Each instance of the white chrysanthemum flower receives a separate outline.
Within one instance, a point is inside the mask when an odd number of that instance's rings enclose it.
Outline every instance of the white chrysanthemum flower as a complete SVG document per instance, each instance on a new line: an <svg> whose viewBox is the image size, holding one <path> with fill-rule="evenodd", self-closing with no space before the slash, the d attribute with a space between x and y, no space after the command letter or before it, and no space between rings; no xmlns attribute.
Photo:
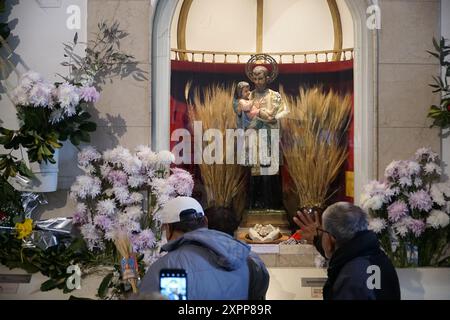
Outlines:
<svg viewBox="0 0 450 320"><path fill-rule="evenodd" d="M87 224L82 225L80 230L83 237L85 239L88 246L89 250L100 249L104 249L104 244L102 240L102 236L100 231L95 228L97 227L89 223Z"/></svg>
<svg viewBox="0 0 450 320"><path fill-rule="evenodd" d="M98 214L103 215L113 215L115 212L116 208L115 201L112 199L105 199L107 200L102 200L98 202L97 206L97 210Z"/></svg>
<svg viewBox="0 0 450 320"><path fill-rule="evenodd" d="M168 165L172 164L175 160L175 156L169 151L164 150L159 152L158 151L157 157L158 163L162 164L163 165Z"/></svg>
<svg viewBox="0 0 450 320"><path fill-rule="evenodd" d="M156 178L151 181L151 186L156 195L158 203L160 205L164 204L171 199L172 193L173 195L175 191L172 185L168 183L169 182L165 179L160 178Z"/></svg>
<svg viewBox="0 0 450 320"><path fill-rule="evenodd" d="M38 82L41 82L45 79L39 73L30 70L23 74L20 79L20 85L26 88L30 89L32 85Z"/></svg>
<svg viewBox="0 0 450 320"><path fill-rule="evenodd" d="M130 195L130 202L133 203L139 203L143 201L143 195L141 193L137 192L132 192Z"/></svg>
<svg viewBox="0 0 450 320"><path fill-rule="evenodd" d="M437 185L438 187L445 196L450 197L450 183L446 182L442 183L438 183Z"/></svg>
<svg viewBox="0 0 450 320"><path fill-rule="evenodd" d="M118 200L120 204L125 205L129 204L130 202L130 194L128 188L127 188L123 186L117 186L113 188L113 192L114 194L116 199Z"/></svg>
<svg viewBox="0 0 450 320"><path fill-rule="evenodd" d="M408 173L410 176L414 175L418 175L420 173L421 169L421 168L420 164L415 161L408 161L407 164Z"/></svg>
<svg viewBox="0 0 450 320"><path fill-rule="evenodd" d="M109 174L113 169L110 165L106 164L102 164L100 167L100 173L102 177L103 178L109 177L108 176Z"/></svg>
<svg viewBox="0 0 450 320"><path fill-rule="evenodd" d="M145 167L150 167L155 166L158 162L158 155L149 148L148 146L140 145L135 149L137 157L140 159Z"/></svg>
<svg viewBox="0 0 450 320"><path fill-rule="evenodd" d="M12 93L12 102L16 105L20 105L25 106L30 104L29 97L27 89L21 86L19 86L13 90Z"/></svg>
<svg viewBox="0 0 450 320"><path fill-rule="evenodd" d="M30 104L36 107L52 108L54 105L53 95L52 94L55 89L54 85L45 81L34 84L28 94L29 94Z"/></svg>
<svg viewBox="0 0 450 320"><path fill-rule="evenodd" d="M424 170L427 174L431 174L435 173L439 175L443 174L442 173L442 169L440 166L433 162L428 162L430 163L426 163L424 167Z"/></svg>
<svg viewBox="0 0 450 320"><path fill-rule="evenodd" d="M127 174L132 175L138 175L141 170L142 166L142 162L136 157L128 157L124 159L123 158L122 166L123 164L123 169Z"/></svg>
<svg viewBox="0 0 450 320"><path fill-rule="evenodd" d="M73 116L76 112L75 108L79 103L80 100L78 88L67 82L66 82L58 86L56 92L57 100L60 105L63 110L64 108L64 114L69 117Z"/></svg>
<svg viewBox="0 0 450 320"><path fill-rule="evenodd" d="M123 163L127 162L132 156L128 149L125 148L121 146L117 146L117 147L111 150L106 150L103 154L103 159L108 162L115 164L118 164L123 165Z"/></svg>
<svg viewBox="0 0 450 320"><path fill-rule="evenodd" d="M100 159L101 155L95 148L91 146L88 146L84 148L78 153L78 162L82 167L88 166L92 162Z"/></svg>
<svg viewBox="0 0 450 320"><path fill-rule="evenodd" d="M444 228L449 224L450 220L449 215L442 211L438 210L432 210L430 214L427 219L427 224L435 229Z"/></svg>
<svg viewBox="0 0 450 320"><path fill-rule="evenodd" d="M387 224L385 219L379 218L374 218L370 220L368 229L371 230L376 233L380 233L385 229Z"/></svg>
<svg viewBox="0 0 450 320"><path fill-rule="evenodd" d="M141 186L146 182L147 178L141 175L132 175L128 177L128 185L132 188L136 188Z"/></svg>
<svg viewBox="0 0 450 320"><path fill-rule="evenodd" d="M384 175L386 178L390 178L395 177L399 174L397 173L400 161L391 161L393 162L389 163L385 170Z"/></svg>
<svg viewBox="0 0 450 320"><path fill-rule="evenodd" d="M377 210L381 209L384 203L384 197L380 195L374 195L366 200L362 205L365 210L371 209L372 210Z"/></svg>
<svg viewBox="0 0 450 320"><path fill-rule="evenodd" d="M77 197L83 199L89 197L94 198L101 193L101 181L97 177L93 177L86 175L77 177L75 182L71 188L71 196Z"/></svg>
<svg viewBox="0 0 450 320"><path fill-rule="evenodd" d="M393 225L393 229L395 233L395 235L398 235L402 237L406 236L407 232L408 234L407 220L406 218L394 224Z"/></svg>
<svg viewBox="0 0 450 320"><path fill-rule="evenodd" d="M414 180L414 186L417 186L415 187L420 188L422 186L423 182L421 178L416 177Z"/></svg>
<svg viewBox="0 0 450 320"><path fill-rule="evenodd" d="M117 221L121 229L126 230L130 234L133 232L138 232L141 230L140 223L137 221L133 219L127 214L123 212L118 215Z"/></svg>
<svg viewBox="0 0 450 320"><path fill-rule="evenodd" d="M142 208L139 206L130 206L124 209L124 213L132 220L137 221L142 218L143 213Z"/></svg>
<svg viewBox="0 0 450 320"><path fill-rule="evenodd" d="M399 179L399 184L403 187L408 186L412 186L412 181L410 177L408 176L404 176Z"/></svg>
<svg viewBox="0 0 450 320"><path fill-rule="evenodd" d="M440 206L444 206L446 203L446 201L444 195L439 186L439 184L432 184L430 190L430 194L433 200L436 204Z"/></svg>
<svg viewBox="0 0 450 320"><path fill-rule="evenodd" d="M427 148L423 147L423 148L418 149L415 154L415 156L416 160L420 161L424 160L428 162L431 161L436 161L438 158L438 154L434 152L429 148Z"/></svg>

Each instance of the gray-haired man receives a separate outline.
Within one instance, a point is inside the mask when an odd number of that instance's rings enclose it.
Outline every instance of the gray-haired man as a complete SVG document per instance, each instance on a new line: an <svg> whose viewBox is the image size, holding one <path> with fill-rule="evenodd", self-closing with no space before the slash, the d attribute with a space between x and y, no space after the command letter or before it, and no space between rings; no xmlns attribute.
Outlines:
<svg viewBox="0 0 450 320"><path fill-rule="evenodd" d="M311 219L305 221L304 215L299 214L296 224L305 225L305 231L315 227L317 235L313 242L329 261L327 281L323 289L323 296L325 300L346 299L371 300L400 300L400 287L396 271L391 262L381 248L376 234L368 229L367 214L359 207L347 202L338 202L327 208L322 215L322 227L319 226L318 222Z"/></svg>

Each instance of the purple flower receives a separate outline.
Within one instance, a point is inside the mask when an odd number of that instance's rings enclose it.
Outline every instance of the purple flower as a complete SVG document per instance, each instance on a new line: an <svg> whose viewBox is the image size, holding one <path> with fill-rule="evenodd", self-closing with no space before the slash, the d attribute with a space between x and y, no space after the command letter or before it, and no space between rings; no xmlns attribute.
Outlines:
<svg viewBox="0 0 450 320"><path fill-rule="evenodd" d="M47 107L51 108L54 104L53 97L52 92L53 94L54 87L52 84L42 81L43 82L38 82L34 84L30 90L29 95L29 99L30 103L36 107Z"/></svg>
<svg viewBox="0 0 450 320"><path fill-rule="evenodd" d="M139 234L136 234L132 235L131 240L133 246L133 250L140 253L147 249L148 249L152 248L155 244L156 240L155 236L152 230L148 229L144 229L146 230L142 230Z"/></svg>
<svg viewBox="0 0 450 320"><path fill-rule="evenodd" d="M84 224L88 222L88 218L85 212L77 211L73 214L73 224Z"/></svg>
<svg viewBox="0 0 450 320"><path fill-rule="evenodd" d="M388 212L388 217L390 221L395 222L399 221L399 220L407 215L409 211L406 203L402 201L397 201L393 203L387 208Z"/></svg>
<svg viewBox="0 0 450 320"><path fill-rule="evenodd" d="M112 225L112 221L108 216L104 215L96 215L94 218L94 224L101 229L105 231L106 231L110 230Z"/></svg>
<svg viewBox="0 0 450 320"><path fill-rule="evenodd" d="M407 228L417 237L418 237L424 232L426 225L422 220L416 219L409 219L407 224Z"/></svg>
<svg viewBox="0 0 450 320"><path fill-rule="evenodd" d="M113 170L109 172L108 176L108 180L112 185L117 186L123 186L127 184L127 177L128 177L126 173L122 171L118 170Z"/></svg>
<svg viewBox="0 0 450 320"><path fill-rule="evenodd" d="M91 86L92 87L85 86L80 88L80 98L87 102L93 102L93 103L97 102L100 96L99 92L97 91L95 87Z"/></svg>
<svg viewBox="0 0 450 320"><path fill-rule="evenodd" d="M420 210L425 211L430 211L432 208L432 200L429 194L429 193L424 190L418 190L418 191L411 193L409 197L409 203L411 207L411 208Z"/></svg>
<svg viewBox="0 0 450 320"><path fill-rule="evenodd" d="M178 195L183 196L191 196L194 184L193 178L192 177L190 173L182 169L178 168L173 168L172 170L172 174L168 179L168 183L173 186L173 188Z"/></svg>

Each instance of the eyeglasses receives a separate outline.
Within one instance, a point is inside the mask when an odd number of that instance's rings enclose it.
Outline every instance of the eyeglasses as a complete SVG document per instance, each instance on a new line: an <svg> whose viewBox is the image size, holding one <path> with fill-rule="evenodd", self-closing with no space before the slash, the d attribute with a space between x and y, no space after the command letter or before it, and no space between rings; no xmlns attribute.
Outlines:
<svg viewBox="0 0 450 320"><path fill-rule="evenodd" d="M317 227L316 230L316 235L319 237L323 234L319 234L319 231L323 233L326 233L333 237L334 237L331 233L321 228Z"/></svg>

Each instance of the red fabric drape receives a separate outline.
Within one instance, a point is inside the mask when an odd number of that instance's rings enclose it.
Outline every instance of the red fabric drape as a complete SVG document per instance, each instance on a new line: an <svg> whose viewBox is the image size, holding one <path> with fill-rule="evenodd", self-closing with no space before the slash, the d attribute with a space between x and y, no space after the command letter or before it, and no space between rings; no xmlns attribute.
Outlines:
<svg viewBox="0 0 450 320"><path fill-rule="evenodd" d="M227 85L241 81L248 81L245 72L245 64L223 63L205 63L182 61L171 61L171 71L170 128L171 132L178 128L189 128L189 122L186 103L184 97L186 84L191 81L193 87L204 87L215 83ZM270 85L271 89L279 91L280 86L283 86L285 93L291 95L298 95L299 86L306 88L317 86L322 86L325 91L332 89L342 94L353 93L353 59L348 61L292 64L278 64L279 74L276 80ZM329 202L341 201L353 201L352 197L347 197L345 192L346 172L353 172L353 120L348 134L349 146L349 155L342 171L332 187L339 189ZM282 169L283 188L287 188L291 182L287 171ZM184 168L190 170L198 179L198 173L195 165L188 165ZM172 147L178 142L170 142Z"/></svg>

